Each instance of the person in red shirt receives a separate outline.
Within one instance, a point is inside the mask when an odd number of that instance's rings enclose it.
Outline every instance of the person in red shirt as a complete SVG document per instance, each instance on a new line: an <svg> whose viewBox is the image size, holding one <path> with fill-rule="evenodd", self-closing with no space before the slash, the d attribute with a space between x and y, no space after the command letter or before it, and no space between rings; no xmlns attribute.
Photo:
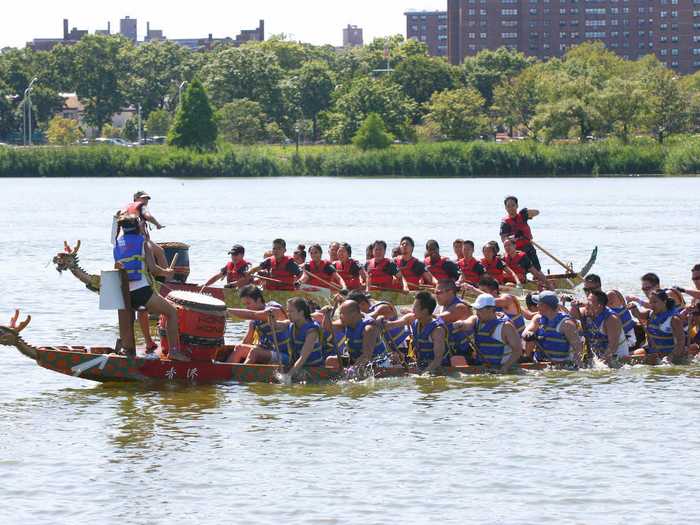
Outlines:
<svg viewBox="0 0 700 525"><path fill-rule="evenodd" d="M274 239L272 249L273 255L267 258L257 266L249 270L247 275L251 276L262 270L269 274L262 279L267 290L294 290L296 281L303 273L300 267L296 264L292 258L286 255L286 243L284 239Z"/></svg>
<svg viewBox="0 0 700 525"><path fill-rule="evenodd" d="M461 274L457 284L458 286L466 283L476 287L480 279L486 272L482 264L473 256L475 245L473 241L469 240L465 240L462 245L462 255L457 264Z"/></svg>
<svg viewBox="0 0 700 525"><path fill-rule="evenodd" d="M351 246L347 243L342 243L338 250L338 260L334 264L337 271L344 281L348 290L358 290L366 286L367 274L358 261L351 258L352 252Z"/></svg>
<svg viewBox="0 0 700 525"><path fill-rule="evenodd" d="M338 290L345 289L346 287L345 283L338 273L333 263L327 260L322 260L322 247L318 244L312 244L309 251L312 260L303 266L304 274L300 282L324 288L334 288Z"/></svg>
<svg viewBox="0 0 700 525"><path fill-rule="evenodd" d="M244 259L245 249L242 245L235 244L228 253L232 258L217 274L213 276L206 282L205 287L209 286L226 277L226 288L240 288L252 282L251 278L247 276L247 272L251 264Z"/></svg>
<svg viewBox="0 0 700 525"><path fill-rule="evenodd" d="M507 212L507 216L502 219L500 230L500 236L503 241L512 236L515 240L517 249L527 254L536 270L541 270L541 265L535 248L532 243L533 236L528 222L540 214L539 210L524 208L518 211L518 199L514 196L507 196L504 201L505 208Z"/></svg>
<svg viewBox="0 0 700 525"><path fill-rule="evenodd" d="M408 236L404 236L400 241L400 256L396 257L394 261L400 272L403 280L405 284L404 289L406 291L419 289L419 284L437 284L437 282L431 274L427 271L424 263L413 256L415 245L414 240Z"/></svg>
<svg viewBox="0 0 700 525"><path fill-rule="evenodd" d="M486 272L500 284L510 283L517 284L518 282L517 276L513 272L498 255L498 245L495 241L491 241L484 245L482 249L483 257L480 262Z"/></svg>
<svg viewBox="0 0 700 525"><path fill-rule="evenodd" d="M436 240L429 240L426 244L426 252L424 262L426 266L426 270L438 281L448 279L456 282L459 278L460 274L457 264L446 257L441 257L439 245Z"/></svg>
<svg viewBox="0 0 700 525"><path fill-rule="evenodd" d="M463 256L462 254L464 242L466 242L462 239L458 238L453 241L453 250L455 254L456 258L455 261L459 261Z"/></svg>
<svg viewBox="0 0 700 525"><path fill-rule="evenodd" d="M527 274L530 273L539 284L542 289L547 288L547 283L546 276L538 269L534 265L529 256L525 253L516 249L516 243L512 238L508 238L503 243L505 254L503 260L507 265L516 275L522 284L527 280Z"/></svg>
<svg viewBox="0 0 700 525"><path fill-rule="evenodd" d="M402 282L396 264L385 256L387 246L385 241L381 240L376 240L372 246L372 258L367 261L365 268L368 276L367 283L367 291L374 289L394 290L401 289Z"/></svg>

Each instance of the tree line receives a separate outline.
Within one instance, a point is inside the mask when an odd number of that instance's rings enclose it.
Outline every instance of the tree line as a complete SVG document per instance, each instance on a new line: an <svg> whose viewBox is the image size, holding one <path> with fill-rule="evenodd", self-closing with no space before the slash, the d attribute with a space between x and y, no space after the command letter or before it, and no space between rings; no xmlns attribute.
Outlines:
<svg viewBox="0 0 700 525"><path fill-rule="evenodd" d="M88 36L73 46L58 45L49 52L7 48L0 51L0 139L18 135L22 125L22 94L33 77L39 78L32 93L33 124L56 142L80 135L76 124L53 118L62 108L61 92L75 92L84 105L84 122L108 136L120 134L135 137L135 120L119 131L110 126L112 115L129 106L140 106L148 134L163 135L171 128L180 101L178 88L184 80L201 87L210 102L219 140L235 143L279 142L303 134L308 140L350 144L369 115L394 138L403 141L475 140L494 136L495 132L514 132L546 143L560 139L586 140L614 136L626 143L640 133L662 142L670 135L697 131L700 126L700 73L681 77L650 55L633 62L622 59L598 43L585 43L568 51L563 58L541 62L506 48L481 52L455 67L441 58L430 57L424 44L398 36L375 40L367 46L339 51L330 46L317 46L290 41L281 36L241 46L221 45L210 51L192 51L167 41L135 45L120 36ZM391 71L386 70L385 47L389 52Z"/></svg>

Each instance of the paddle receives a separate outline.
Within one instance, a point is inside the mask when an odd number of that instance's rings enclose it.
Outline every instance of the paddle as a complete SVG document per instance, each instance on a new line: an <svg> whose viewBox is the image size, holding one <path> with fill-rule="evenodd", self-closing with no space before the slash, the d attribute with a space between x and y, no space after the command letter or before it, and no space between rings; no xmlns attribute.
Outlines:
<svg viewBox="0 0 700 525"><path fill-rule="evenodd" d="M345 374L342 358L339 347L335 338L335 334L333 328L333 318L335 314L338 307L339 302L336 302L332 310L332 311L326 313L328 317L330 329L330 333L332 345L338 361L338 365L341 377Z"/></svg>
<svg viewBox="0 0 700 525"><path fill-rule="evenodd" d="M339 291L343 289L340 285L333 283L330 282L322 278L315 275L310 274L307 270L303 270L304 273L310 277L310 278L315 279L328 286L328 288L337 290Z"/></svg>
<svg viewBox="0 0 700 525"><path fill-rule="evenodd" d="M284 372L284 367L281 361L281 353L280 353L276 330L276 320L273 312L269 310L268 315L268 323L270 326L272 335L273 343L275 350L275 359L279 368L278 372L277 370L278 380L282 383L287 384L291 382L291 378L288 377Z"/></svg>
<svg viewBox="0 0 700 525"><path fill-rule="evenodd" d="M531 244L537 248L565 269L569 273L575 273L572 264L566 264L559 259L550 252L544 248L539 244L533 240L530 240Z"/></svg>
<svg viewBox="0 0 700 525"><path fill-rule="evenodd" d="M378 323L379 327L379 335L386 349L391 353L400 356L400 363L404 368L408 368L402 353L400 352L393 339L387 332L383 321L382 323Z"/></svg>

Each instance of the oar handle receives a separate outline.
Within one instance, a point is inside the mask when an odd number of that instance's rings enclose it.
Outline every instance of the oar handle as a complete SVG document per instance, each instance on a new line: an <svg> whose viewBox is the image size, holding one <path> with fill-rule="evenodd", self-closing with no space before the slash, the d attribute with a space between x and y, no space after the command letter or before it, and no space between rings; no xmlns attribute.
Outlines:
<svg viewBox="0 0 700 525"><path fill-rule="evenodd" d="M533 240L530 240L531 244L533 245L548 256L557 263L561 266L568 272L575 273L572 266L563 262L539 244Z"/></svg>

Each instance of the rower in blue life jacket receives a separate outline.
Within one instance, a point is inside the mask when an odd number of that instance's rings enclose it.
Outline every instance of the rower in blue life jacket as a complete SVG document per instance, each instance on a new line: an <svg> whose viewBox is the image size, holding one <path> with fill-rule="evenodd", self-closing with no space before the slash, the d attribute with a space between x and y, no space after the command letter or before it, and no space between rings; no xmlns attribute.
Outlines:
<svg viewBox="0 0 700 525"><path fill-rule="evenodd" d="M386 354L386 349L380 338L379 322L362 312L359 303L353 300L346 300L339 306L339 320L334 321L326 328L335 332L342 330L344 337L344 347L347 352L348 363L352 366L363 366L367 364L374 358ZM327 366L338 366L337 357L330 355L327 360Z"/></svg>
<svg viewBox="0 0 700 525"><path fill-rule="evenodd" d="M619 290L614 289L606 292L607 298L607 306L621 320L623 331L626 337L629 348L633 349L638 347L638 343L636 334L637 324L629 311L627 302L624 296ZM593 292L602 291L602 282L600 277L595 274L590 274L585 277L584 281L583 290L587 295Z"/></svg>
<svg viewBox="0 0 700 525"><path fill-rule="evenodd" d="M644 350L647 354L658 354L662 356L669 356L675 362L687 356L686 341L687 337L684 328L684 323L680 316L680 311L666 290L659 289L651 293L649 297L649 303L650 309L639 309L635 302L631 307L632 312L641 320L646 321L647 344ZM635 354L644 352L638 350Z"/></svg>
<svg viewBox="0 0 700 525"><path fill-rule="evenodd" d="M528 351L532 351L536 345L538 349L535 355L536 360L547 361L564 366L569 365L582 366L583 346L576 322L566 313L560 311L559 299L555 293L550 291L544 291L536 295L532 295L532 299L537 306L539 314L535 315L526 328L523 337L527 344Z"/></svg>
<svg viewBox="0 0 700 525"><path fill-rule="evenodd" d="M453 328L456 332L468 335L473 335L475 348L477 355L477 364L492 367L503 373L507 372L513 368L519 361L523 351L521 338L514 325L508 318L498 313L495 298L489 294L481 294L471 306L477 313L466 320L455 322Z"/></svg>
<svg viewBox="0 0 700 525"><path fill-rule="evenodd" d="M463 285L463 288L470 292L479 294L484 293L492 295L496 303L496 312L504 316L512 322L519 334L522 334L525 328L526 320L530 320L534 315L522 308L517 298L513 295L501 292L499 282L489 275L483 275L479 281L478 289L467 284Z"/></svg>
<svg viewBox="0 0 700 525"><path fill-rule="evenodd" d="M367 292L357 290L349 293L347 299L357 302L362 313L374 319L378 319L380 316L387 320L392 321L398 319L399 315L396 307L388 301L375 301L371 299L371 294ZM390 337L393 344L389 345L398 348L405 348L409 332L408 328L404 326L395 328L388 330L386 334ZM385 335L380 334L380 339Z"/></svg>
<svg viewBox="0 0 700 525"><path fill-rule="evenodd" d="M437 317L443 320L448 331L448 341L451 355L456 356L462 356L466 358L469 356L470 346L467 333L462 332L458 332L453 329L455 322L465 320L472 316L472 311L470 306L456 295L458 289L454 281L450 279L444 279L439 281L435 292L438 305L436 313Z"/></svg>
<svg viewBox="0 0 700 525"><path fill-rule="evenodd" d="M570 313L572 317L581 321L584 332L584 336L592 353L610 363L614 357L622 358L629 356L629 344L623 329L623 325L620 319L608 305L608 295L599 289L589 292L585 306L577 301L572 301Z"/></svg>

